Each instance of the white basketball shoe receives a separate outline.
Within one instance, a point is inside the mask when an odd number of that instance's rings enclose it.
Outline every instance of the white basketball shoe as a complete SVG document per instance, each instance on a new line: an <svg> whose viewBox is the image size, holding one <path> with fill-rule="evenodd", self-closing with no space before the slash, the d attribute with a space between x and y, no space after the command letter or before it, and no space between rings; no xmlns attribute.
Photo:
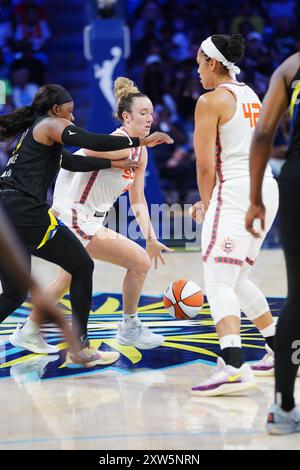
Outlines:
<svg viewBox="0 0 300 470"><path fill-rule="evenodd" d="M275 362L274 351L266 344L265 348L267 352L266 353L261 360L251 364L251 368L255 376L260 377L264 377L268 376L271 377L275 375ZM297 377L300 377L300 368L299 366L297 373Z"/></svg>
<svg viewBox="0 0 300 470"><path fill-rule="evenodd" d="M300 432L300 410L296 407L292 410L288 412L284 411L279 405L274 404L270 407L267 420L266 427L268 433L274 435L280 435L293 433Z"/></svg>
<svg viewBox="0 0 300 470"><path fill-rule="evenodd" d="M12 345L25 349L34 353L47 354L57 354L58 348L47 343L44 339L40 331L39 330L35 331L27 332L23 329L21 324L18 324L14 332L9 336L9 340Z"/></svg>
<svg viewBox="0 0 300 470"><path fill-rule="evenodd" d="M143 325L143 323L138 319L133 322L127 322L125 321L118 323L118 332L116 336L116 340L122 345L131 345L139 349L143 350L152 349L157 347L161 345L165 340L163 335L153 333L150 329Z"/></svg>
<svg viewBox="0 0 300 470"><path fill-rule="evenodd" d="M191 388L192 395L197 396L210 396L231 395L240 393L256 387L256 383L254 375L249 365L245 363L238 369L226 364L222 358L218 356L216 370L210 378L202 383Z"/></svg>
<svg viewBox="0 0 300 470"><path fill-rule="evenodd" d="M255 376L274 376L275 361L274 357L274 353L272 349L266 344L265 349L266 347L266 353L261 360L251 364L251 368Z"/></svg>

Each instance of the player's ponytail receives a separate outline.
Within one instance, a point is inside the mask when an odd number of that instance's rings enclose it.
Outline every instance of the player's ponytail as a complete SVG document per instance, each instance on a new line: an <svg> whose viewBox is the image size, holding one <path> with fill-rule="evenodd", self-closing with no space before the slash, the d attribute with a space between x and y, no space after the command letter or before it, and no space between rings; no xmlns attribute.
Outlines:
<svg viewBox="0 0 300 470"><path fill-rule="evenodd" d="M115 80L114 85L114 94L117 102L125 98L129 95L134 94L139 94L140 92L138 88L134 83L134 82L129 79L125 77L119 77Z"/></svg>
<svg viewBox="0 0 300 470"><path fill-rule="evenodd" d="M31 126L34 121L38 116L31 106L26 106L21 108L20 108L13 112L2 116L0 116L0 141L11 140Z"/></svg>
<svg viewBox="0 0 300 470"><path fill-rule="evenodd" d="M134 98L139 97L143 97L147 96L140 92L134 82L125 77L118 77L114 83L114 93L117 105L117 112L116 114L118 119L123 123L123 111L131 112L131 108L132 104Z"/></svg>
<svg viewBox="0 0 300 470"><path fill-rule="evenodd" d="M232 59L227 59L233 62L237 62L243 58L245 49L245 40L242 35L238 34L234 34L230 36L228 46L228 53L231 58Z"/></svg>
<svg viewBox="0 0 300 470"><path fill-rule="evenodd" d="M20 108L6 115L0 116L0 141L13 139L18 135L30 127L38 117L45 115L55 104L60 105L72 101L72 97L68 93L62 86L55 84L47 84L40 88L36 94L31 105Z"/></svg>
<svg viewBox="0 0 300 470"><path fill-rule="evenodd" d="M234 34L230 36L221 34L217 34L210 37L212 41L217 48L223 55L228 61L235 63L242 59L244 55L245 47L245 41L242 35L238 34Z"/></svg>

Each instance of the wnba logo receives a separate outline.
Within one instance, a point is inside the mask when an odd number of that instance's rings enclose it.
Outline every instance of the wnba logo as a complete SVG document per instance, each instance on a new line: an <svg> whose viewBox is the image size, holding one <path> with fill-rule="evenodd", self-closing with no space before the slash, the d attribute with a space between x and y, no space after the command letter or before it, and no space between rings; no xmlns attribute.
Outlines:
<svg viewBox="0 0 300 470"><path fill-rule="evenodd" d="M6 86L5 81L1 80L0 81L0 105L6 103Z"/></svg>
<svg viewBox="0 0 300 470"><path fill-rule="evenodd" d="M114 59L108 59L103 61L101 66L98 64L94 64L94 77L99 80L99 87L103 95L113 110L115 109L115 100L113 90L113 74L116 67L121 58L122 54L122 48L115 46L110 49L110 52Z"/></svg>

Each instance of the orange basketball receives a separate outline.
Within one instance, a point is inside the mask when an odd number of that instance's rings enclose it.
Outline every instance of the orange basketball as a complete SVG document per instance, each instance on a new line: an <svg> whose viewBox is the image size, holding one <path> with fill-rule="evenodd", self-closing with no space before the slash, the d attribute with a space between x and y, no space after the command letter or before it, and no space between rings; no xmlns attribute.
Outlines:
<svg viewBox="0 0 300 470"><path fill-rule="evenodd" d="M165 307L169 312L171 316L177 319L191 319L198 315L202 307L204 301L202 289L194 282L189 280L177 280L172 282L165 292L163 298L163 300Z"/></svg>

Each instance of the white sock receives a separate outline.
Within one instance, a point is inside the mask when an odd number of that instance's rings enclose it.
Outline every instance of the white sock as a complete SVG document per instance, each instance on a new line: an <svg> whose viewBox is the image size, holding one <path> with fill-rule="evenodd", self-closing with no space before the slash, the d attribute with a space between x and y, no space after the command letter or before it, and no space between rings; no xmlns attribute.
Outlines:
<svg viewBox="0 0 300 470"><path fill-rule="evenodd" d="M282 407L282 394L280 392L276 392L275 397L275 402L278 406Z"/></svg>
<svg viewBox="0 0 300 470"><path fill-rule="evenodd" d="M40 328L38 324L30 319L28 319L25 323L22 328L22 332L23 332L26 334L35 334L39 332L40 330Z"/></svg>
<svg viewBox="0 0 300 470"><path fill-rule="evenodd" d="M226 335L222 337L219 341L221 350L225 349L230 347L241 348L241 338L239 335L233 334L229 334L231 335Z"/></svg>
<svg viewBox="0 0 300 470"><path fill-rule="evenodd" d="M123 313L123 322L127 325L125 326L134 327L138 325L138 316L137 312L134 314L126 314L124 311Z"/></svg>
<svg viewBox="0 0 300 470"><path fill-rule="evenodd" d="M264 338L271 337L271 336L275 336L275 328L276 330L275 324L273 321L272 324L265 328L260 330L260 332Z"/></svg>

